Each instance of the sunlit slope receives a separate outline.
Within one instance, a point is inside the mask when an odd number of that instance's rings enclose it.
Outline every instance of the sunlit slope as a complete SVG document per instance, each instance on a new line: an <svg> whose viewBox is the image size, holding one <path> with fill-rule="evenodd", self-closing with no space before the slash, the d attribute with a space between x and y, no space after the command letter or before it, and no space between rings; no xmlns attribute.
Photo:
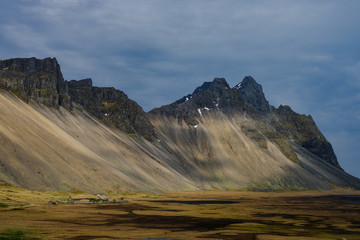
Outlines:
<svg viewBox="0 0 360 240"><path fill-rule="evenodd" d="M258 190L269 190L332 189L335 185L340 187L359 186L359 180L349 175L342 170L317 157L303 148L294 144L299 161L295 162L288 159L280 150L278 146L264 136L265 140L261 147L258 142L248 137L244 130L254 129L263 122L247 117L243 114L227 115L220 111L212 109L202 111L202 115L196 118L198 124L193 126L176 118L162 114L149 114L149 118L154 126L174 144L176 150L185 160L189 170L186 176L194 178L197 183L206 189L235 189L248 188Z"/></svg>
<svg viewBox="0 0 360 240"><path fill-rule="evenodd" d="M69 191L78 189L89 192L134 190L145 191L164 189L175 189L179 190L194 189L194 185L166 164L172 156L167 153L159 142L151 144L141 138L133 138L119 131L109 128L76 107L72 112L63 109L55 110L39 105L27 104L4 91L0 91L0 183L17 185L31 189L53 189Z"/></svg>

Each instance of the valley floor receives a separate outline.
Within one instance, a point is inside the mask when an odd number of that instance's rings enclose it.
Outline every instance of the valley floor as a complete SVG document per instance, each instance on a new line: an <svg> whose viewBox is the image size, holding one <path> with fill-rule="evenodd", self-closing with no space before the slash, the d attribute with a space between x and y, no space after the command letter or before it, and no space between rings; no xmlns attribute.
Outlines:
<svg viewBox="0 0 360 240"><path fill-rule="evenodd" d="M141 193L132 194L128 193L110 196L111 199L125 198L128 202L113 204L65 204L49 205L47 201L70 197L94 197L93 195L82 193L38 192L13 187L1 186L0 191L0 239L142 239L146 238L177 239L277 239L281 240L290 239L360 239L360 192L347 190L327 191L315 191L272 193L244 192L168 192L159 194Z"/></svg>

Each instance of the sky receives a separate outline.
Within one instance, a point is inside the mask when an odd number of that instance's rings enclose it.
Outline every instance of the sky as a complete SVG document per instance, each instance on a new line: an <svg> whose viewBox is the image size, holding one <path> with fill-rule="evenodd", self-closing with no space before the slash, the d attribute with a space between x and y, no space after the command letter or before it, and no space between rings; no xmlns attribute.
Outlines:
<svg viewBox="0 0 360 240"><path fill-rule="evenodd" d="M123 91L147 111L170 103L190 93L205 81L211 81L216 77L225 77L230 86L234 86L246 76L251 76L262 85L267 99L273 106L290 105L295 112L311 115L327 139L331 142L340 164L348 173L360 178L360 0L300 0L296 1L280 0L264 1L220 0L14 0L0 1L0 58L31 57L41 58L56 57L66 80L92 78L95 86L112 86Z"/></svg>

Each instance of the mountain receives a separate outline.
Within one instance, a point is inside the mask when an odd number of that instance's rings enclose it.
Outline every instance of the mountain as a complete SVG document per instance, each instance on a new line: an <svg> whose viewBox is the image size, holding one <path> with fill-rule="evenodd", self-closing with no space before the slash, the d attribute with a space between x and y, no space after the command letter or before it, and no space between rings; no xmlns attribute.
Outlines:
<svg viewBox="0 0 360 240"><path fill-rule="evenodd" d="M94 87L91 79L65 81L56 58L17 58L0 61L0 184L11 184L31 189L98 192L110 191L213 190L246 189L266 191L271 190L330 189L336 187L360 188L360 180L348 174L341 169L331 145L322 134L311 117L296 113L287 106L273 107L267 101L260 85L250 76L231 89L224 78L216 78L211 82L206 82L189 94L173 103L145 113L140 106L121 91L110 87Z"/></svg>
<svg viewBox="0 0 360 240"><path fill-rule="evenodd" d="M231 88L224 78L216 78L211 82L206 82L191 94L187 95L171 104L151 110L148 115L154 126L175 145L179 155L185 159L191 170L187 177L197 176L196 181L211 188L228 189L237 189L241 186L253 189L271 190L278 189L306 189L313 188L328 189L334 186L358 186L359 180L349 175L342 170L338 162L331 145L322 134L311 117L296 113L288 106L272 107L267 101L260 85L251 76L244 78L242 82Z"/></svg>

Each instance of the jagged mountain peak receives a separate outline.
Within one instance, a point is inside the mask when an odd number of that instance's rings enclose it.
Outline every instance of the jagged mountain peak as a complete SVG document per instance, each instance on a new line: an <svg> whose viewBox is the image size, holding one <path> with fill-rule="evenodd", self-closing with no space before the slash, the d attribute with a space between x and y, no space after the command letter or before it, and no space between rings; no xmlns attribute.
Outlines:
<svg viewBox="0 0 360 240"><path fill-rule="evenodd" d="M251 76L248 76L243 79L244 80L233 88L231 88L225 78L214 78L214 81L205 82L194 90L192 94L189 94L169 105L163 106L159 109L155 109L151 111L156 111L160 110L167 113L168 115L179 116L183 116L185 111L188 114L192 113L192 115L199 115L198 110L199 108L219 110L225 113L239 113L246 112L253 115L266 114L271 112L270 106L262 90L262 86L255 81Z"/></svg>
<svg viewBox="0 0 360 240"><path fill-rule="evenodd" d="M238 89L251 86L255 86L257 87L259 85L254 78L250 76L246 76L240 83L233 87L235 88L232 88L238 90Z"/></svg>
<svg viewBox="0 0 360 240"><path fill-rule="evenodd" d="M269 113L271 110L270 106L267 100L266 99L261 85L256 82L255 79L250 76L246 76L242 81L242 82L233 87L233 90L240 93L244 100L255 108L257 112L262 113Z"/></svg>
<svg viewBox="0 0 360 240"><path fill-rule="evenodd" d="M271 112L271 108L268 102L265 97L262 87L254 78L250 76L246 76L241 82L234 87L232 89L224 78L216 78L211 82L204 82L201 86L196 88L192 95L189 95L179 100L183 101L191 98L196 101L196 98L192 98L197 95L202 94L201 101L196 105L199 107L208 107L208 106L217 107L228 112L229 110L234 111L241 111L246 110L250 113L262 114L266 114ZM203 104L208 104L206 106Z"/></svg>
<svg viewBox="0 0 360 240"><path fill-rule="evenodd" d="M229 85L225 79L226 78L216 78L211 82L204 82L201 86L196 88L192 95L192 101L195 102L197 107L223 107L227 106L229 101L233 98L233 93Z"/></svg>
<svg viewBox="0 0 360 240"><path fill-rule="evenodd" d="M218 95L224 95L225 92L229 91L230 87L225 78L214 78L214 80L210 82L205 82L200 86L195 89L192 94L189 94L178 100L173 103L180 104L186 102L192 99L191 102L195 101L197 100L193 100L193 97L201 95L205 95L210 98L216 98L220 96ZM215 103L215 100L213 100L213 103ZM212 104L211 104L209 105L214 105Z"/></svg>
<svg viewBox="0 0 360 240"><path fill-rule="evenodd" d="M251 85L249 84L256 85L261 85L257 83L255 79L251 76L245 76L243 80L242 79L242 84L247 85Z"/></svg>
<svg viewBox="0 0 360 240"><path fill-rule="evenodd" d="M225 78L213 78L215 79L211 82L204 82L201 86L196 88L193 93L193 95L203 92L207 90L211 90L215 91L220 89L218 88L223 88L228 89L230 88Z"/></svg>
<svg viewBox="0 0 360 240"><path fill-rule="evenodd" d="M210 111L221 111L225 113L236 112L243 112L246 104L240 94L231 89L225 78L214 78L214 80L210 82L205 82L200 86L195 89L192 94L189 94L171 104L163 106L160 108L153 109L148 113L152 114L152 113L156 114L160 112L166 115L170 115L185 121L186 122L191 125L197 124L197 121L194 121L194 117L202 115L201 110Z"/></svg>

